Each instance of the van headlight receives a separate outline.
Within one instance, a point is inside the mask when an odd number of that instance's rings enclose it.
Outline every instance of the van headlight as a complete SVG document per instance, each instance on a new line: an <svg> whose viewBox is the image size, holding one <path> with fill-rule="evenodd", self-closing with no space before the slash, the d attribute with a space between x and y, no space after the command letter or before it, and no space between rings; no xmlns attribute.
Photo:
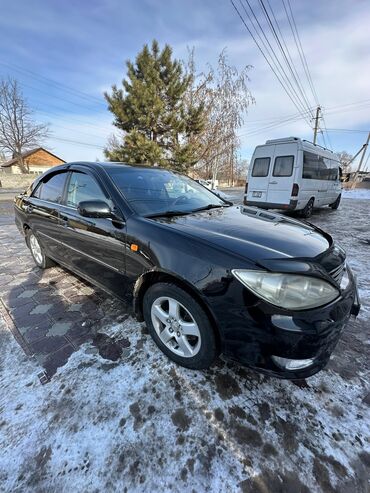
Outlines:
<svg viewBox="0 0 370 493"><path fill-rule="evenodd" d="M266 301L281 308L292 310L302 310L322 306L336 299L341 294L334 286L323 280L309 276L292 274L274 273L263 271L234 269L232 273L239 281L256 295Z"/></svg>

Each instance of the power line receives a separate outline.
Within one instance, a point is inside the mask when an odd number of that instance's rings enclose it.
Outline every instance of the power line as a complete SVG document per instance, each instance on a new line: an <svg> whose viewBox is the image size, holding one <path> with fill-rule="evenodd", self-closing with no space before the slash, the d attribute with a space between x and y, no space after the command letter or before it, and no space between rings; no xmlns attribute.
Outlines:
<svg viewBox="0 0 370 493"><path fill-rule="evenodd" d="M302 99L305 104L306 108L310 109L310 105L294 71L291 63L284 48L283 47L274 25L268 12L265 5L263 0L259 0L263 10L266 19L272 33L283 57L284 58L290 72L302 97ZM269 4L270 8L272 12L271 5Z"/></svg>
<svg viewBox="0 0 370 493"><path fill-rule="evenodd" d="M105 105L100 99L87 93L71 87L65 84L39 74L29 69L26 69L17 65L16 64L2 61L0 61L0 64L4 66L9 67L12 69L21 73L25 73L29 76L36 79L43 81L49 85L53 85L66 91L81 98L93 101L95 101L95 104Z"/></svg>
<svg viewBox="0 0 370 493"><path fill-rule="evenodd" d="M363 133L369 133L369 130L353 129L339 129L327 128L327 131L330 132L346 132Z"/></svg>
<svg viewBox="0 0 370 493"><path fill-rule="evenodd" d="M57 137L52 137L48 140L54 140L64 142L81 145L81 146L85 146L94 148L98 148L104 150L104 146L97 145L89 143L78 141L70 139L66 139Z"/></svg>
<svg viewBox="0 0 370 493"><path fill-rule="evenodd" d="M320 106L318 98L312 79L310 71L308 66L307 61L302 45L293 13L290 2L290 0L287 0L289 11L291 16L291 20L290 18L284 0L281 1L283 5L293 36L303 67L311 89L314 98L317 106Z"/></svg>
<svg viewBox="0 0 370 493"><path fill-rule="evenodd" d="M243 0L248 6L251 13L255 20L254 23L241 0L239 1L251 24L269 56L270 56L275 68L279 73L280 77L284 80L284 83L289 89L290 94L298 105L301 111L305 112L305 105L300 98L294 87L281 62L269 40L250 3L249 0ZM255 22L256 23L259 29L256 28ZM260 32L262 33L263 38L261 37Z"/></svg>
<svg viewBox="0 0 370 493"><path fill-rule="evenodd" d="M233 0L230 0L231 3L234 9L245 27L255 43L264 58L273 72L275 76L278 80L280 84L292 102L299 112L301 115L301 109L294 100L274 68L259 44L256 39L252 32L245 21L239 10L235 4Z"/></svg>

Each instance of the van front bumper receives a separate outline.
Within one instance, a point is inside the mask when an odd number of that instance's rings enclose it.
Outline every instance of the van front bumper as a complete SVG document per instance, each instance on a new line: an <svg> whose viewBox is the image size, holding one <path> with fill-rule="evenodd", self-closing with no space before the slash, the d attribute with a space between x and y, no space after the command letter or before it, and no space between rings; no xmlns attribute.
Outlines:
<svg viewBox="0 0 370 493"><path fill-rule="evenodd" d="M244 198L244 205L256 207L264 209L274 209L291 210L295 210L297 206L298 200L290 200L289 204L284 204L265 202L251 201Z"/></svg>

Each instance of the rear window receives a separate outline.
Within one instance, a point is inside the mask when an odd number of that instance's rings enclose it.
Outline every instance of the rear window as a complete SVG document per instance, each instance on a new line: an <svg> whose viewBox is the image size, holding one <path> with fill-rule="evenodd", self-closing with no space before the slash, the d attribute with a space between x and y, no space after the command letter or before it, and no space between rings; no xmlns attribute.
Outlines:
<svg viewBox="0 0 370 493"><path fill-rule="evenodd" d="M264 158L255 158L252 172L252 176L255 177L264 177L268 176L270 163L270 159L271 158L268 157Z"/></svg>
<svg viewBox="0 0 370 493"><path fill-rule="evenodd" d="M49 178L47 177L38 185L33 195L35 197L46 201L60 203L62 198L64 186L67 174L66 172L62 172L54 175Z"/></svg>
<svg viewBox="0 0 370 493"><path fill-rule="evenodd" d="M292 175L293 169L294 160L294 156L279 156L275 158L275 160L273 172L273 176L278 177L288 177Z"/></svg>

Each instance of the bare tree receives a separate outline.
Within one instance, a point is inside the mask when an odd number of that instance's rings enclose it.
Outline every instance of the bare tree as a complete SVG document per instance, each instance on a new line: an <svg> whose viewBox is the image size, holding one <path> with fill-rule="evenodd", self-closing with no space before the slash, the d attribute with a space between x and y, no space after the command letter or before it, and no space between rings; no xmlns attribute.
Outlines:
<svg viewBox="0 0 370 493"><path fill-rule="evenodd" d="M0 150L12 153L13 157L17 158L19 167L23 173L29 171L27 164L23 161L22 153L35 147L39 146L42 141L48 136L48 126L44 124L37 124L32 117L32 112L27 103L20 89L16 80L12 79L0 80Z"/></svg>
<svg viewBox="0 0 370 493"><path fill-rule="evenodd" d="M343 173L349 173L351 170L351 163L353 159L353 156L346 151L342 151L338 153L337 154L337 155L339 159L340 165L343 171Z"/></svg>
<svg viewBox="0 0 370 493"><path fill-rule="evenodd" d="M238 181L243 180L245 181L246 179L249 167L249 161L246 159L238 159L236 162L234 172L235 180Z"/></svg>
<svg viewBox="0 0 370 493"><path fill-rule="evenodd" d="M194 50L190 52L187 68L192 78L192 85L188 94L189 104L202 103L205 107L206 123L202 132L194 137L197 141L199 153L196 167L198 174L205 178L211 179L214 183L221 172L227 176L233 175L236 159L236 153L240 143L236 132L243 124L246 111L248 107L254 100L248 88L249 79L247 74L251 67L247 66L239 72L237 68L228 63L227 54L225 48L219 55L216 69L209 66L207 72L196 75L194 60Z"/></svg>

